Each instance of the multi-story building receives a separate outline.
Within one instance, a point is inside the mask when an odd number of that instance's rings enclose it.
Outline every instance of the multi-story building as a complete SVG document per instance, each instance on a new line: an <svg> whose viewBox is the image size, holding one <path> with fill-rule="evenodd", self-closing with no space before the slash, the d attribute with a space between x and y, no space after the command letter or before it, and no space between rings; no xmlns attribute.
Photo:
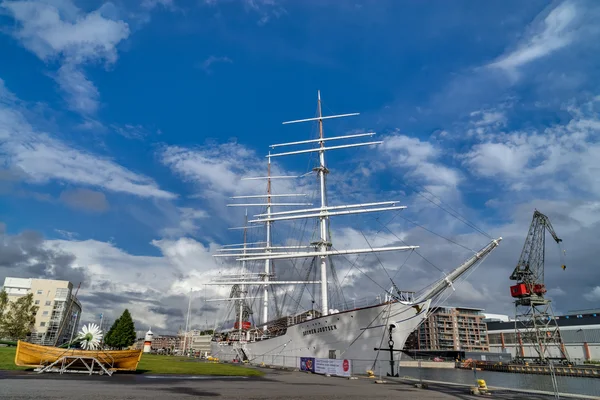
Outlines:
<svg viewBox="0 0 600 400"><path fill-rule="evenodd" d="M413 350L438 351L477 351L486 352L489 350L486 324L482 320L486 317L481 313L482 309L462 307L438 307L433 309L428 318L422 323L414 334L417 337L407 341L410 346L411 341Z"/></svg>
<svg viewBox="0 0 600 400"><path fill-rule="evenodd" d="M154 337L151 346L152 351L170 354L181 350L181 337L174 335L158 335Z"/></svg>
<svg viewBox="0 0 600 400"><path fill-rule="evenodd" d="M181 346L185 346L185 352L190 350L194 353L198 353L203 354L207 353L210 354L211 350L210 346L212 337L212 335L205 334L204 331L197 330L193 330L183 334Z"/></svg>
<svg viewBox="0 0 600 400"><path fill-rule="evenodd" d="M45 345L57 346L69 341L77 332L82 310L80 302L76 299L73 293L73 286L69 281L40 279L33 279L6 277L4 283L4 289L7 293L10 302L31 293L33 294L34 303L38 308L34 326L29 340L34 343Z"/></svg>

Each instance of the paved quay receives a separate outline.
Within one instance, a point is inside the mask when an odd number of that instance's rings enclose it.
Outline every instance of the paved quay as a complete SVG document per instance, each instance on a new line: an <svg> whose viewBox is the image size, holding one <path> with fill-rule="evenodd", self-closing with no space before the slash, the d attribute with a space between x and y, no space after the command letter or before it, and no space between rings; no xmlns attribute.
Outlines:
<svg viewBox="0 0 600 400"><path fill-rule="evenodd" d="M342 399L346 400L383 399L477 399L489 397L496 399L524 399L544 400L553 398L549 396L502 391L494 391L492 396L476 396L470 395L468 388L438 384L430 384L429 389L417 389L410 383L394 379L385 384L375 384L372 379L363 378L355 380L288 371L268 370L263 378L243 378L183 377L116 374L111 377L103 376L70 375L23 373L0 373L0 398L5 399L59 399L63 400L125 399L131 400L205 398L234 399Z"/></svg>

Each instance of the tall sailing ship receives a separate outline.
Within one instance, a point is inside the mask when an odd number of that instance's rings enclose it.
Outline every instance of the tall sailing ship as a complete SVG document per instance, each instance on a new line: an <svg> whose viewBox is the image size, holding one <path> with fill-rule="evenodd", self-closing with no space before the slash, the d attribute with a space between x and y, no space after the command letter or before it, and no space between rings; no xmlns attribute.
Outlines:
<svg viewBox="0 0 600 400"><path fill-rule="evenodd" d="M263 211L247 220L243 228L244 236L243 243L224 246L215 257L234 259L240 268L237 272L214 280L209 284L231 287L228 299L228 313L223 319L229 326L217 326L211 345L212 355L224 359L238 359L279 365L298 366L298 357L329 358L363 360L386 360L400 357L400 352L374 351L388 345L402 349L409 334L415 330L428 315L432 302L440 300L443 292L489 255L503 238L494 239L462 264L441 279L420 292L400 291L390 276L391 288L370 302L340 301L335 306L331 305L330 296L334 282L343 289L335 273L334 258L374 253L415 251L419 246L413 245L371 247L352 249L337 249L332 242L330 232L330 217L396 211L407 208L396 201L387 201L329 206L326 154L331 151L367 146L378 146L382 141L336 144L374 136L374 132L325 137L323 126L324 120L353 116L359 113L323 116L320 92L318 92L317 117L286 122L282 124L313 122L318 123L318 138L271 145L272 149L294 146L310 147L267 155L267 176L244 178L266 181L266 193L232 197L236 199L259 199L256 203L238 203L229 205L248 208L260 207ZM307 203L278 201L277 199L295 198L306 195L298 193L273 194L272 182L277 179L297 179L298 176L271 175L271 158L303 154L318 155L316 165L312 170L318 177L317 206ZM272 235L274 223L312 220L316 222L314 240L306 244L306 236L290 245L290 239L281 244L273 244ZM301 280L279 280L274 272L274 263L287 263L283 267L294 267L299 260L310 260ZM289 296L289 289L299 288L299 297L308 292L313 299L296 300L296 313L276 306L276 316L270 316L270 304L282 296ZM248 229L262 226L267 232L258 242L248 242ZM303 208L279 211L283 207L299 207ZM254 314L259 314L261 321L254 321ZM261 271L252 272L258 264ZM256 298L260 306L255 308Z"/></svg>

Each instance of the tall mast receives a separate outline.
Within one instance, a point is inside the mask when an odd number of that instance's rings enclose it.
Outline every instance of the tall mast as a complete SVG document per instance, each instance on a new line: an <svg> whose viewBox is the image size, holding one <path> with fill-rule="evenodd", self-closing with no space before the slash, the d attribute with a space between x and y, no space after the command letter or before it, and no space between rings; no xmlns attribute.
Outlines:
<svg viewBox="0 0 600 400"><path fill-rule="evenodd" d="M319 139L321 139L319 143L319 161L318 174L320 185L321 208L325 210L327 206L326 187L326 175L328 172L325 165L325 157L322 112L320 91L318 91L318 107ZM328 315L328 296L327 273L327 256L324 255L320 257L321 295L321 311L322 315ZM320 224L320 237L319 248L321 252L325 253L331 245L328 240L327 229L327 221L328 217L324 215L319 216Z"/></svg>
<svg viewBox="0 0 600 400"><path fill-rule="evenodd" d="M272 158L268 157L267 184L267 200L266 213L270 218L271 212L271 159ZM269 286L265 284L264 289L263 298L263 329L266 333L267 328L268 316L268 290ZM271 227L272 221L269 219L266 223L266 253L270 253L271 241ZM269 281L270 273L270 265L271 261L268 257L265 261L264 281L266 282Z"/></svg>
<svg viewBox="0 0 600 400"><path fill-rule="evenodd" d="M272 214L272 206L279 206L290 207L299 206L311 206L313 203L299 202L279 202L273 203L271 198L298 197L305 197L307 194L298 194L294 193L284 194L272 194L272 179L296 179L300 177L293 175L277 176L273 176L271 169L271 159L268 155L267 176L241 178L244 180L266 180L267 184L267 190L265 194L234 196L230 199L266 199L266 202L238 203L228 204L227 207L266 207L266 211L265 215L269 217L265 222L266 234L266 238L264 242L249 243L252 245L265 245L263 246L248 246L246 238L246 229L260 227L256 225L248 226L247 211L246 214L246 223L243 227L230 229L244 229L244 243L240 244L223 246L219 251L225 254L212 255L215 257L234 257L239 261L244 261L244 273L242 277L244 285L259 285L263 287L263 303L262 322L263 328L266 332L269 319L268 301L269 303L269 286L273 284L286 284L286 282L272 282L270 278L272 274L272 262L270 257L262 258L265 262L264 267L264 273L259 273L255 278L250 280L246 279L245 266L246 257L260 249L262 255L271 255L273 250L297 250L301 249L314 248L314 246L277 246L273 247L271 229L272 221L270 217ZM242 281L238 281L234 280L235 284L242 285ZM293 284L297 282L287 282Z"/></svg>
<svg viewBox="0 0 600 400"><path fill-rule="evenodd" d="M325 160L325 152L367 146L379 145L383 141L371 141L333 145L328 143L372 137L377 133L369 132L331 137L324 136L323 121L325 120L355 116L360 113L351 113L323 116L320 92L318 90L318 112L316 117L283 122L283 124L289 124L309 122L319 122L319 138L270 145L271 149L308 144L309 148L267 155L269 169L266 177L243 178L247 179L267 179L267 195L234 196L235 199L250 198L267 198L267 203L249 204L232 204L228 206L262 206L267 208L265 213L257 214L247 223L264 225L267 229L267 241L265 247L251 247L242 254L238 253L241 249L235 245L222 249L223 254L216 254L212 257L227 257L245 261L265 260L265 275L259 280L244 280L243 284L261 286L282 285L321 284L321 315L328 315L329 308L328 295L327 260L331 256L413 250L420 246L388 246L338 250L333 248L329 237L328 226L330 217L406 209L396 201L388 201L328 206L326 184L326 176L329 172ZM272 157L290 156L310 153L319 153L319 165L312 170L318 174L320 194L320 203L318 207L273 212L272 206L292 206L303 205L299 203L271 203L271 197L279 197L296 196L293 194L271 195L271 179L297 178L304 176L272 176L270 169ZM318 241L307 246L271 246L271 222L276 221L288 221L313 218L319 219L320 236ZM271 280L272 270L272 260L295 259L300 258L313 258L320 260L320 281L287 281ZM212 282L208 285L229 285L242 284L239 279L227 279L223 277ZM269 300L266 289L263 296L265 305ZM265 307L263 317L266 323L267 310ZM259 225L249 225L250 228Z"/></svg>
<svg viewBox="0 0 600 400"><path fill-rule="evenodd" d="M239 324L238 328L239 332L238 341L240 342L242 341L243 323L244 299L245 295L245 285L240 285L239 316ZM247 244L247 229L243 229L243 254L246 254ZM242 259L242 276L246 276L246 261ZM246 208L245 217L245 221L244 226L247 226L248 217Z"/></svg>

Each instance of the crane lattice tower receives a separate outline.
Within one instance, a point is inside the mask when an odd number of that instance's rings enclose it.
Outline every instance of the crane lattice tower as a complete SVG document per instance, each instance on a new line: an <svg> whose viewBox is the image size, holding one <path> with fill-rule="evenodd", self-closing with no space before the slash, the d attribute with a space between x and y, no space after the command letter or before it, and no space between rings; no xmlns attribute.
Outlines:
<svg viewBox="0 0 600 400"><path fill-rule="evenodd" d="M544 282L545 234L547 230L559 246L562 241L556 234L547 216L535 210L525 243L517 265L509 279L517 281L511 288L511 294L515 301L515 342L517 350L516 361L535 358L539 363L547 364L553 359L568 362L569 358L561 338L560 331L552 309L551 300L545 298L546 290ZM534 357L526 356L525 347L530 345L534 350ZM566 268L563 261L562 270Z"/></svg>

